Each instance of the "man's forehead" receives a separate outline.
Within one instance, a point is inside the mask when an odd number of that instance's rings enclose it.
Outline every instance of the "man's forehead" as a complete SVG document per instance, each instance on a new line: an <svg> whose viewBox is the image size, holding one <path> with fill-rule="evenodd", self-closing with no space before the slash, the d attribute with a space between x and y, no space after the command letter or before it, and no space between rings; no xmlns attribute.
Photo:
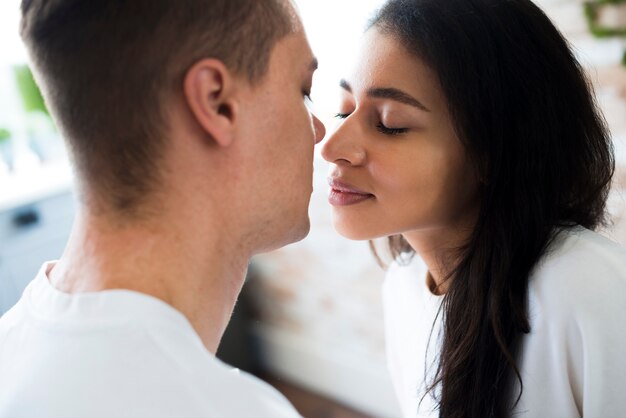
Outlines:
<svg viewBox="0 0 626 418"><path fill-rule="evenodd" d="M317 60L314 55L309 43L303 30L290 34L278 42L275 47L273 60L277 64L283 66L288 66L294 69L305 71L317 69Z"/></svg>
<svg viewBox="0 0 626 418"><path fill-rule="evenodd" d="M289 19L291 24L291 32L294 33L304 30L300 13L299 9L297 5L294 0L276 0L281 3L285 10L285 12Z"/></svg>

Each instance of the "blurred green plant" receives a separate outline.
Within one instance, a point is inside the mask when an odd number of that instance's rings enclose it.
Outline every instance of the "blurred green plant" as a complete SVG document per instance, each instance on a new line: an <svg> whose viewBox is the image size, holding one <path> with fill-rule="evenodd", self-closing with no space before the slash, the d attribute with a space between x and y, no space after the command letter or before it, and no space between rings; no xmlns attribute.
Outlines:
<svg viewBox="0 0 626 418"><path fill-rule="evenodd" d="M5 128L0 128L0 166L5 165L8 167L9 171L13 171L13 145L10 140L12 136L11 132Z"/></svg>
<svg viewBox="0 0 626 418"><path fill-rule="evenodd" d="M22 100L26 112L39 111L49 114L42 95L39 88L36 83L30 69L27 65L19 65L14 67L14 72L17 84Z"/></svg>
<svg viewBox="0 0 626 418"><path fill-rule="evenodd" d="M9 130L4 128L0 128L0 144L9 140L11 137L12 136L10 131Z"/></svg>
<svg viewBox="0 0 626 418"><path fill-rule="evenodd" d="M611 27L603 26L599 21L601 9L610 6L616 6L626 8L626 0L593 0L584 3L584 10L590 32L597 38L604 38L615 37L626 38L626 25L619 27ZM622 65L626 66L626 52L625 50L622 59Z"/></svg>

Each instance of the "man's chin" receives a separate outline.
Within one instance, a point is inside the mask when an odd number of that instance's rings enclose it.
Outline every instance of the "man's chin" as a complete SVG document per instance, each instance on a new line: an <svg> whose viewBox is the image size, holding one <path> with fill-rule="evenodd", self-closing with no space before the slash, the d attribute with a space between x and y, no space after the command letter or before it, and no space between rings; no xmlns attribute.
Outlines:
<svg viewBox="0 0 626 418"><path fill-rule="evenodd" d="M300 241L307 237L310 231L310 220L308 215L303 219L302 219L297 223L292 223L291 226L285 228L282 234L276 234L274 240L266 240L263 244L258 252L263 253L270 252ZM279 231L272 231L275 233Z"/></svg>
<svg viewBox="0 0 626 418"><path fill-rule="evenodd" d="M311 229L310 220L308 215L303 219L301 219L299 223L294 225L289 229L285 235L284 242L280 246L284 246L298 242L302 240L307 237Z"/></svg>
<svg viewBox="0 0 626 418"><path fill-rule="evenodd" d="M308 216L307 216L300 229L300 233L295 236L292 242L297 242L302 240L307 237L310 231L311 227L310 220Z"/></svg>

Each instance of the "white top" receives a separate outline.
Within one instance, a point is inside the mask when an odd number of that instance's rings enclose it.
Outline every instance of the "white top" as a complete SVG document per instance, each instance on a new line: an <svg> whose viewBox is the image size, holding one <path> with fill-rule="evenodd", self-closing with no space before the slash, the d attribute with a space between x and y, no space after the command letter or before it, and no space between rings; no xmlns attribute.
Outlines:
<svg viewBox="0 0 626 418"><path fill-rule="evenodd" d="M160 300L137 292L118 290L72 295L62 293L52 287L46 275L53 264L45 264L34 281L29 284L18 304L0 318L0 418L179 418L301 417L279 392L256 378L227 366L208 352L184 315Z"/></svg>
<svg viewBox="0 0 626 418"><path fill-rule="evenodd" d="M529 282L529 314L531 333L524 336L518 362L524 385L524 390L514 416L533 418L571 417L602 418L626 416L626 359L623 355L626 343L626 249L601 235L582 228L561 233L534 271ZM426 285L427 267L420 257L416 256L407 267L393 264L388 273L383 288L388 365L404 417L438 417L434 399L429 395L418 405L424 393L425 375L429 384L435 371L432 365L440 346L441 315L437 319L426 359L427 344L442 297L434 296Z"/></svg>

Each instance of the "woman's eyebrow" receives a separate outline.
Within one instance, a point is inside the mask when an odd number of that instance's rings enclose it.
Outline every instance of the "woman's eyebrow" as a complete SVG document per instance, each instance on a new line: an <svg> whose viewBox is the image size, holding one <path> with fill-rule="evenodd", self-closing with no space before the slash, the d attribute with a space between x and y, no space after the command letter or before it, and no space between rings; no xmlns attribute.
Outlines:
<svg viewBox="0 0 626 418"><path fill-rule="evenodd" d="M367 91L367 96L373 98L378 98L389 99L405 104L415 107L426 112L430 112L430 110L418 100L406 93L401 90L394 88L372 88Z"/></svg>
<svg viewBox="0 0 626 418"><path fill-rule="evenodd" d="M430 112L430 110L422 103L418 100L407 93L396 88L370 88L367 92L367 96L371 98L379 98L392 100L415 107L426 112ZM340 82L340 87L349 92L352 93L352 89L349 83L344 78Z"/></svg>

